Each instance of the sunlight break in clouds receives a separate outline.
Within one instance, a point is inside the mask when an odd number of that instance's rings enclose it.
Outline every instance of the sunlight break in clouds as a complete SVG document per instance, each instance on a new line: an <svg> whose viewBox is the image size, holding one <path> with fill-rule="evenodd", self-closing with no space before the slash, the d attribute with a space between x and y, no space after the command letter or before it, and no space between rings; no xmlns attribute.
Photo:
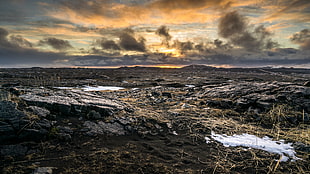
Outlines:
<svg viewBox="0 0 310 174"><path fill-rule="evenodd" d="M0 58L2 66L27 65L31 66L35 64L43 66L55 65L60 66L106 66L171 64L175 65L200 64L207 64L231 66L260 65L274 65L297 66L309 63L309 54L307 32L310 28L309 19L310 4L308 0L275 0L271 1L263 0L143 0L122 1L118 0L47 0L19 1L0 1L0 26L2 30L0 44Z"/></svg>

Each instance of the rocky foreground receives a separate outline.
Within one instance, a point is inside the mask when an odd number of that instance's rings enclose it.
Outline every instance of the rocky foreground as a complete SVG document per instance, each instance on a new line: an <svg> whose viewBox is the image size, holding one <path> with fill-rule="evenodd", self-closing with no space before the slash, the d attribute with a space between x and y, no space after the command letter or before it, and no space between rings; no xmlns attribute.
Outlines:
<svg viewBox="0 0 310 174"><path fill-rule="evenodd" d="M220 69L200 66L190 66L179 70L173 69L168 70L140 68L123 68L114 70L72 69L23 69L1 70L0 133L0 155L2 173L169 173L310 173L310 148L309 144L310 120L310 70L290 69ZM291 143L299 160L291 159L285 162L277 162L281 155L256 149L248 149L244 147L227 147L212 138L212 132L230 135L247 133L261 137L268 136L275 140L283 139L287 143ZM93 86L104 85L122 86L124 90L112 91L89 91L82 89L87 85Z"/></svg>

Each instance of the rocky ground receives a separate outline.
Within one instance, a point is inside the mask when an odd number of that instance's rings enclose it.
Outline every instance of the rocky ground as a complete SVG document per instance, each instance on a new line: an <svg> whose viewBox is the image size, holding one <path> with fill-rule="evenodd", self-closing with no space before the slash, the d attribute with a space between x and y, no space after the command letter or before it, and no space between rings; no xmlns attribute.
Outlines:
<svg viewBox="0 0 310 174"><path fill-rule="evenodd" d="M112 69L46 69L40 68L18 69L0 69L0 163L2 173L162 173L310 173L310 140L309 136L310 130L310 70L287 68L225 69L194 65L178 69L145 68L141 67ZM238 147L227 147L212 138L212 133L231 135L246 133L260 137L268 136L275 140L283 139L287 143L291 143L299 160L291 159L285 162L279 162L281 155L253 148ZM83 90L85 86L116 86L125 88L117 91L91 91Z"/></svg>

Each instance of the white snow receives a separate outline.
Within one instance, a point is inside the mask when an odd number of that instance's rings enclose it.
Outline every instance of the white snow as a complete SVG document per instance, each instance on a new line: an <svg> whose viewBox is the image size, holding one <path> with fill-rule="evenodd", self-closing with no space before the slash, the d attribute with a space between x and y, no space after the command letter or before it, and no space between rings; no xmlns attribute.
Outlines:
<svg viewBox="0 0 310 174"><path fill-rule="evenodd" d="M108 86L85 86L81 88L77 87L54 87L55 89L70 90L74 90L74 89L86 91L97 91L112 90L117 90L126 89L122 87Z"/></svg>
<svg viewBox="0 0 310 174"><path fill-rule="evenodd" d="M194 85L185 85L186 87L193 88L196 86Z"/></svg>
<svg viewBox="0 0 310 174"><path fill-rule="evenodd" d="M72 87L55 87L53 88L57 89L70 90L75 89Z"/></svg>
<svg viewBox="0 0 310 174"><path fill-rule="evenodd" d="M248 147L252 148L259 149L273 153L279 154L282 156L280 160L282 162L288 161L289 157L292 158L292 161L297 160L301 159L295 156L296 153L291 145L293 144L291 143L284 143L284 140L276 141L274 141L270 138L266 136L262 138L257 137L257 136L244 133L245 134L239 135L228 136L224 134L223 135L212 132L211 137L213 139L219 142L220 142L226 147L232 146L233 147L239 146ZM210 139L206 137L206 142L209 143Z"/></svg>
<svg viewBox="0 0 310 174"><path fill-rule="evenodd" d="M119 90L126 89L122 87L108 86L85 86L82 88L80 88L84 91L97 91L112 90Z"/></svg>

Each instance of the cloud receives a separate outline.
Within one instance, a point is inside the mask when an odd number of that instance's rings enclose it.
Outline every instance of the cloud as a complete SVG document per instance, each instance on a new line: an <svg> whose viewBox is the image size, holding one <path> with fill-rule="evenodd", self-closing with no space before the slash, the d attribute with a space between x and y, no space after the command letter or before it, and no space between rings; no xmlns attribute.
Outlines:
<svg viewBox="0 0 310 174"><path fill-rule="evenodd" d="M145 52L146 50L145 42L145 38L144 37L140 37L136 39L134 31L130 29L128 29L123 31L122 31L119 36L120 41L119 44L124 50L130 51L134 51Z"/></svg>
<svg viewBox="0 0 310 174"><path fill-rule="evenodd" d="M173 45L172 46L172 47L178 49L182 55L183 54L184 54L188 51L195 49L194 43L190 41L183 42L176 40L175 40Z"/></svg>
<svg viewBox="0 0 310 174"><path fill-rule="evenodd" d="M309 10L310 6L310 1L308 0L281 0L283 1L279 1L275 7L275 8L272 9L273 13L267 17L266 18L265 20L273 20L271 21L280 20L290 20L294 22L298 21L303 22L309 22L310 20L310 14ZM279 9L280 7L280 11Z"/></svg>
<svg viewBox="0 0 310 174"><path fill-rule="evenodd" d="M65 50L72 48L73 48L69 42L69 41L64 40L51 37L49 37L39 41L39 45L46 45L50 46L55 49L58 50L62 51Z"/></svg>
<svg viewBox="0 0 310 174"><path fill-rule="evenodd" d="M278 46L278 44L271 39L272 33L270 32L262 25L255 27L253 31L248 23L248 19L241 15L236 11L232 11L232 12L227 13L223 16L220 19L218 27L218 32L219 36L220 36L227 39L233 44L237 46L239 46L249 51L258 51L266 49L270 49Z"/></svg>
<svg viewBox="0 0 310 174"><path fill-rule="evenodd" d="M8 31L2 28L0 28L0 46L3 47L10 47L14 46L10 43L9 42L7 39L8 34L9 35Z"/></svg>
<svg viewBox="0 0 310 174"><path fill-rule="evenodd" d="M157 29L155 33L161 37L163 38L162 44L167 46L168 48L169 46L169 42L171 39L172 38L170 34L169 33L169 28L163 25L164 26L161 26Z"/></svg>
<svg viewBox="0 0 310 174"><path fill-rule="evenodd" d="M304 29L299 32L298 32L291 36L290 40L294 43L300 45L300 48L303 50L310 50L310 30L308 29Z"/></svg>
<svg viewBox="0 0 310 174"><path fill-rule="evenodd" d="M9 38L9 33L6 29L2 28L0 28L0 47L7 48L15 49L30 48L32 47L32 43L22 37L23 36L17 35L11 35Z"/></svg>
<svg viewBox="0 0 310 174"><path fill-rule="evenodd" d="M10 42L15 45L17 45L21 47L26 47L30 48L33 47L33 44L27 40L22 37L23 36L17 35L14 35L10 36Z"/></svg>
<svg viewBox="0 0 310 174"><path fill-rule="evenodd" d="M230 0L158 0L151 4L153 7L161 9L199 9L209 7L218 7L225 8L229 7L232 3L234 1Z"/></svg>
<svg viewBox="0 0 310 174"><path fill-rule="evenodd" d="M65 55L61 53L43 52L41 52L33 48L32 47L32 43L28 41L21 36L16 35L12 35L10 36L9 32L5 29L4 28L0 28L0 58L1 66L16 65L24 65L28 66L35 65L40 65L51 66L55 65L58 63L60 64L57 66L64 66L61 64L63 64L70 58Z"/></svg>
<svg viewBox="0 0 310 174"><path fill-rule="evenodd" d="M216 48L220 49L225 50L232 48L232 46L227 43L225 43L221 40L219 39L215 39L213 43L216 47Z"/></svg>
<svg viewBox="0 0 310 174"><path fill-rule="evenodd" d="M247 29L247 22L245 17L241 15L236 11L234 11L226 14L220 19L218 29L219 30L218 34L223 37L226 38L237 35L240 33L244 33Z"/></svg>
<svg viewBox="0 0 310 174"><path fill-rule="evenodd" d="M97 40L96 39L95 44L101 46L102 49L117 50L121 50L120 46L114 41L112 40L108 40L104 38L102 38Z"/></svg>
<svg viewBox="0 0 310 174"><path fill-rule="evenodd" d="M62 20L65 20L78 25L93 26L101 28L104 27L120 28L143 24L156 24L161 23L178 24L190 22L191 23L203 23L208 20L212 20L219 15L215 13L210 13L210 11L214 12L217 10L227 8L237 0L155 0L133 1L105 0L55 0L54 3L50 3L50 5L45 7L46 9L46 16ZM202 11L207 9L207 11ZM49 7L53 6L53 8Z"/></svg>

